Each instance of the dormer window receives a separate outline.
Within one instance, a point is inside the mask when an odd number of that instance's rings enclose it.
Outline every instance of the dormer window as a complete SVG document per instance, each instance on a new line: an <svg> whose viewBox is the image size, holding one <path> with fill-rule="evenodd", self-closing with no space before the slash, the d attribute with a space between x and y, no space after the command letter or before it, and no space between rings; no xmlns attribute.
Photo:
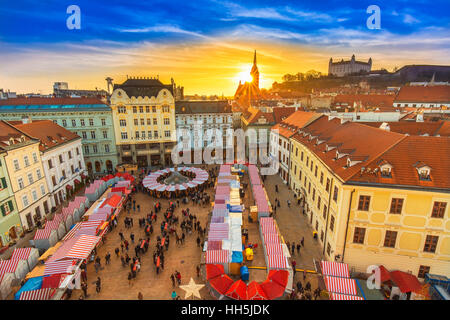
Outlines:
<svg viewBox="0 0 450 320"><path fill-rule="evenodd" d="M422 162L418 162L415 166L418 172L419 178L420 180L427 181L431 180L430 174L431 170L431 167L428 166Z"/></svg>
<svg viewBox="0 0 450 320"><path fill-rule="evenodd" d="M382 177L387 178L391 178L392 176L392 170L393 166L387 163L386 163L380 166L380 173Z"/></svg>

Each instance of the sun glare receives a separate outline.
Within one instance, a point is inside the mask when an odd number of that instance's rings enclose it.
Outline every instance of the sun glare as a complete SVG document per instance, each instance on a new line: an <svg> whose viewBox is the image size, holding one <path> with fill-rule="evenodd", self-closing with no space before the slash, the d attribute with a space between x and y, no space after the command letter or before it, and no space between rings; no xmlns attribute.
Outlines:
<svg viewBox="0 0 450 320"><path fill-rule="evenodd" d="M237 75L236 80L237 82L241 81L242 83L247 82L252 82L253 80L252 76L250 74L250 69L246 68L242 68L243 71L242 71Z"/></svg>

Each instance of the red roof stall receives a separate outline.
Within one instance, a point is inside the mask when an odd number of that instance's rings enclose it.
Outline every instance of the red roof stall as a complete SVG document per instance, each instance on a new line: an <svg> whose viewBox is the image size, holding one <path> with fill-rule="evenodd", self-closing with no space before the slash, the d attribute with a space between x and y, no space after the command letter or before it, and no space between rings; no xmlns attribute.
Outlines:
<svg viewBox="0 0 450 320"><path fill-rule="evenodd" d="M247 300L247 285L242 280L238 280L232 284L225 294L227 296L235 300Z"/></svg>

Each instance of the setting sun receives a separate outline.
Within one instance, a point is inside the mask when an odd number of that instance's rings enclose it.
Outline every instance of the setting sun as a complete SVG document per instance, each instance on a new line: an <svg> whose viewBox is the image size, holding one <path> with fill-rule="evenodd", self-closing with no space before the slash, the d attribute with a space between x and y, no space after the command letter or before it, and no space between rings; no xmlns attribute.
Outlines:
<svg viewBox="0 0 450 320"><path fill-rule="evenodd" d="M246 69L246 70L239 73L236 78L236 81L239 82L239 81L243 83L246 82L252 82L253 80L253 78L250 73L250 69Z"/></svg>

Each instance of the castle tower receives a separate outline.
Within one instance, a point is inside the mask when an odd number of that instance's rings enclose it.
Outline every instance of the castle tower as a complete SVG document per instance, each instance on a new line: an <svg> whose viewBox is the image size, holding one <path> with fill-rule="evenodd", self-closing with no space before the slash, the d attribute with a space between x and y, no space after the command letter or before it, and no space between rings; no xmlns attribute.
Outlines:
<svg viewBox="0 0 450 320"><path fill-rule="evenodd" d="M256 50L255 49L254 56L253 65L250 73L253 79L253 83L255 84L258 89L259 87L259 72L257 66L256 54Z"/></svg>

